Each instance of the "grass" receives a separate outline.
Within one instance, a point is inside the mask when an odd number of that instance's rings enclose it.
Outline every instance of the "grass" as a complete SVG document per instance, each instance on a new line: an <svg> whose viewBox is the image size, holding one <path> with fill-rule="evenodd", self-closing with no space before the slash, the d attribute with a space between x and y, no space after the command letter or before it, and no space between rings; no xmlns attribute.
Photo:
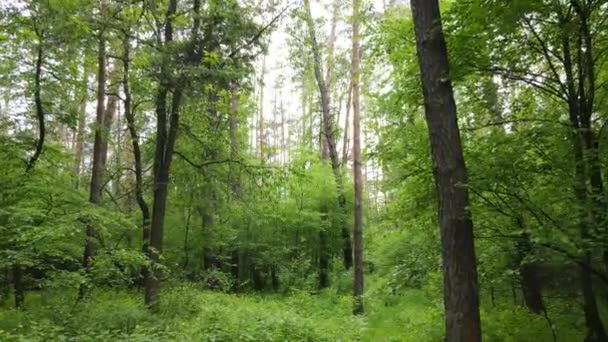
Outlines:
<svg viewBox="0 0 608 342"><path fill-rule="evenodd" d="M75 305L74 293L58 292L29 294L26 309L20 310L8 309L9 303L0 309L0 340L5 341L407 341L441 341L443 330L441 303L426 290L408 290L399 296L384 295L372 286L366 299L366 316L358 317L351 316L351 298L347 295L339 295L330 290L313 296L306 292L294 293L288 296L244 294L229 294L204 290L189 285L164 289L162 304L158 313L151 315L142 304L142 296L139 292L108 289L94 291L88 301ZM529 314L520 308L505 306L482 310L484 336L486 341L552 341L551 333L543 317ZM581 324L566 309L552 317L557 329L559 341L581 341Z"/></svg>

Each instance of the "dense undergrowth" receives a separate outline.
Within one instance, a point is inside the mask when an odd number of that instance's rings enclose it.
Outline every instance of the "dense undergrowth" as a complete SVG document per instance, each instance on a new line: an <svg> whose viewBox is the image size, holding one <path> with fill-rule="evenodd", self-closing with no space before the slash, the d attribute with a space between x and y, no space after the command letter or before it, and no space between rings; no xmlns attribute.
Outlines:
<svg viewBox="0 0 608 342"><path fill-rule="evenodd" d="M441 302L431 297L434 289L407 290L400 295L374 296L366 301L367 314L362 317L351 316L351 297L347 294L340 295L331 289L318 294L304 292L294 293L288 296L244 294L230 294L205 290L190 285L166 289L163 303L156 315L150 315L142 303L140 294L135 291L107 289L95 290L86 301L76 304L74 294L65 292L49 292L30 295L24 310L10 310L8 302L0 313L0 340L5 341L413 341L441 341L443 335ZM505 303L490 307L483 307L482 314L485 341L553 341L552 335L546 320L541 316L529 314L523 309ZM550 317L555 328L558 341L581 341L584 322L573 319L575 314L566 305L551 308ZM371 288L371 292L382 292L381 288Z"/></svg>

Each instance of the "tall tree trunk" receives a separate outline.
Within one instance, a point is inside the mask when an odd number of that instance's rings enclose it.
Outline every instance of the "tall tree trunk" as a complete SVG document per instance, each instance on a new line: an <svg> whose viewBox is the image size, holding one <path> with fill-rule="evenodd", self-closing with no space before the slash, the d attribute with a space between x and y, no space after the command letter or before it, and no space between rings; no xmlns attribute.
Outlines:
<svg viewBox="0 0 608 342"><path fill-rule="evenodd" d="M354 174L354 225L353 229L354 249L354 280L353 284L354 296L353 314L359 315L364 313L363 298L364 285L363 264L363 239L362 232L363 228L362 215L362 170L361 148L360 105L360 35L359 31L360 21L360 12L361 0L353 0L352 30L352 95L353 117L353 148L354 166L353 170Z"/></svg>
<svg viewBox="0 0 608 342"><path fill-rule="evenodd" d="M599 179L594 177L594 172L590 172L591 179L588 178L589 161L586 157L586 150L589 146L589 135L592 129L590 120L593 109L593 98L585 97L585 79L579 79L578 88L576 85L573 59L571 54L570 35L565 30L562 34L563 63L566 83L569 119L573 129L571 137L574 163L574 190L577 201L586 210L579 222L580 237L582 241L587 241L591 232L598 224L596 210L602 206L597 201L598 197L589 199L586 181L591 180L592 194L601 194L601 173ZM580 283L583 296L583 310L585 314L585 323L587 327L586 342L607 341L608 337L599 313L591 275L591 253L585 245L580 258ZM583 50L582 43L583 39L579 38L577 57L580 58L588 55ZM578 76L585 75L583 63L578 62ZM591 54L592 47L590 44L587 48ZM593 58L589 56L588 63L592 63ZM593 86L594 82L590 80L589 87ZM592 69L590 77L594 77ZM566 19L559 17L562 21Z"/></svg>
<svg viewBox="0 0 608 342"><path fill-rule="evenodd" d="M104 33L100 32L98 39L98 46L97 105L93 154L92 167L92 172L90 185L89 202L95 205L100 205L102 198L103 177L105 165L106 144L107 135L105 131L105 119L106 113L104 109L105 99L106 71L106 43ZM88 223L86 227L86 238L82 262L85 272L89 273L93 257L95 256L97 245L97 233L92 223ZM79 294L79 299L82 299L86 293L86 284L81 284Z"/></svg>
<svg viewBox="0 0 608 342"><path fill-rule="evenodd" d="M280 106L281 120L280 125L281 125L280 129L281 133L280 145L280 160L281 164L285 164L287 160L287 144L285 132L285 110L283 100L282 92L281 91L280 102Z"/></svg>
<svg viewBox="0 0 608 342"><path fill-rule="evenodd" d="M170 171L179 124L180 110L184 88L187 80L185 74L180 74L179 78L170 82L171 74L168 69L168 51L165 50L161 67L158 92L155 99L157 124L156 135L156 145L153 170L154 176L153 207L148 254L151 264L150 269L146 274L144 281L145 289L145 304L155 311L158 307L161 272L157 266L160 262L163 246L164 226ZM200 0L193 0L193 19L192 36L186 62L191 65L200 60L202 53L196 50L200 24ZM173 41L173 22L177 9L177 0L169 0L164 35L165 47ZM169 95L171 91L170 103L168 103Z"/></svg>
<svg viewBox="0 0 608 342"><path fill-rule="evenodd" d="M342 152L342 164L345 168L348 162L349 148L349 139L350 117L350 113L352 102L352 74L351 76L351 80L349 80L349 85L346 106L345 118L344 129L343 139Z"/></svg>
<svg viewBox="0 0 608 342"><path fill-rule="evenodd" d="M334 137L334 127L330 107L330 98L326 82L322 72L322 61L320 49L317 42L315 29L310 6L310 0L305 0L306 20L308 27L308 32L312 47L313 59L313 70L321 98L322 116L322 127L327 145L332 168L335 177L338 195L338 203L341 210L345 211L346 200L344 193L344 187L338 154L337 155L336 141ZM342 225L341 232L343 243L342 249L343 253L343 262L346 269L350 269L353 263L352 246L349 230L345 222Z"/></svg>
<svg viewBox="0 0 608 342"><path fill-rule="evenodd" d="M88 99L88 69L86 65L86 56L83 65L83 79L80 109L78 119L76 135L74 167L75 187L79 189L80 183L80 176L84 151L84 145L86 122L86 107Z"/></svg>
<svg viewBox="0 0 608 342"><path fill-rule="evenodd" d="M468 182L457 120L457 114L449 72L447 49L443 33L438 0L411 0L418 56L421 74L426 116L430 139L433 164L433 170L439 201L439 219L441 231L442 256L443 260L446 342L470 342L481 341L481 334L476 264L473 236L473 226L469 207Z"/></svg>
<svg viewBox="0 0 608 342"><path fill-rule="evenodd" d="M239 156L239 147L237 131L238 131L238 121L237 116L239 104L239 95L237 91L233 88L232 95L230 105L231 112L230 113L229 123L231 148L230 152L230 156L232 160L237 160ZM231 189L232 193L235 198L239 199L241 195L241 187L240 178L238 173L234 165L231 165Z"/></svg>
<svg viewBox="0 0 608 342"><path fill-rule="evenodd" d="M238 120L237 116L239 108L239 101L240 97L235 85L232 90L232 95L230 105L230 140L231 144L230 157L233 160L237 160L240 153L238 139ZM231 163L230 176L230 186L233 199L240 200L242 193L240 174L240 170ZM239 277L242 266L240 262L242 253L238 246L231 253L231 274L237 283L234 289L238 289Z"/></svg>
<svg viewBox="0 0 608 342"><path fill-rule="evenodd" d="M37 122L38 124L38 136L39 134L34 153L26 165L26 173L30 173L34 168L43 151L46 134L45 117L41 96L41 86L42 70L43 56L42 37L39 37L39 40L37 50L37 56L35 66L35 81L34 98Z"/></svg>
<svg viewBox="0 0 608 342"><path fill-rule="evenodd" d="M35 64L35 68L34 101L37 121L38 123L38 140L37 140L34 153L26 164L25 173L28 174L32 173L37 162L43 151L46 133L45 118L41 94L42 65L44 56L43 54L42 39L43 39L39 32L38 37L37 56ZM25 296L24 288L22 279L23 275L23 268L21 264L16 263L12 265L13 288L14 290L15 305L16 309L22 307L24 302Z"/></svg>
<svg viewBox="0 0 608 342"><path fill-rule="evenodd" d="M168 120L169 116L167 103L170 85L167 56L165 55L161 61L161 73L158 83L158 89L155 97L156 131L156 143L153 170L153 203L149 243L146 249L150 264L148 270L144 271L145 304L150 308L155 310L158 306L158 297L160 285L160 272L157 268L162 250L162 246L166 200L168 189L169 174L168 165L172 158L172 154L167 156L168 138ZM164 40L165 46L173 40L173 17L177 9L177 0L169 0L164 33ZM181 97L181 92L173 95L175 96Z"/></svg>
<svg viewBox="0 0 608 342"><path fill-rule="evenodd" d="M599 342L608 341L608 336L605 329L598 309L596 296L593 286L593 281L591 273L592 264L591 259L591 253L585 245L580 260L580 282L583 299L583 308L587 330L587 335L584 342ZM571 118L573 125L578 129L572 134L576 136L574 138L575 170L576 177L575 186L575 193L577 200L587 208L593 206L593 200L588 198L587 192L583 142L578 125L578 121L574 119L575 115L571 114ZM593 215L592 209L587 209L587 215L579 222L580 236L583 241L587 241L590 237L590 231L595 222ZM574 107L575 112L578 107Z"/></svg>
<svg viewBox="0 0 608 342"><path fill-rule="evenodd" d="M266 64L266 55L264 55L262 61L262 68L260 76L258 85L260 89L260 100L259 104L260 106L259 110L258 125L258 144L259 154L262 164L265 160L264 153L264 91L264 83Z"/></svg>
<svg viewBox="0 0 608 342"><path fill-rule="evenodd" d="M168 192L169 174L179 122L179 110L182 98L182 88L174 89L170 105L167 109L168 86L162 80L156 101L157 130L156 135L157 141L154 162L154 179L153 206L148 253L151 264L150 268L144 281L145 285L145 303L150 308L156 310L158 306L161 273L157 265L160 263L160 257L162 252L164 232L164 222ZM175 13L176 0L171 0L169 7L173 9L168 18ZM171 19L168 19L168 27L172 26ZM166 39L167 43L173 39Z"/></svg>
<svg viewBox="0 0 608 342"><path fill-rule="evenodd" d="M141 149L135 121L135 115L133 111L132 100L132 96L130 88L130 46L129 35L126 33L123 43L123 77L122 81L124 96L124 113L132 145L133 153L135 177L135 198L141 212L142 218L142 252L148 256L148 251L151 219L149 207L144 197L143 180L143 167ZM142 278L147 278L148 267L143 266L141 272Z"/></svg>

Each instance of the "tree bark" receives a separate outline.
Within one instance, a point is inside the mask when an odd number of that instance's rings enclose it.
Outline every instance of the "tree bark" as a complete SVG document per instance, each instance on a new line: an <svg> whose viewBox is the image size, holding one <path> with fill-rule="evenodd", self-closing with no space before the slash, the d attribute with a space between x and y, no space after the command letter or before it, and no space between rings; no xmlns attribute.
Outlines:
<svg viewBox="0 0 608 342"><path fill-rule="evenodd" d="M481 341L481 335L476 263L473 236L473 226L469 208L468 181L457 120L457 114L450 77L446 43L443 33L439 9L438 0L411 0L419 64L421 73L426 117L430 138L434 177L438 194L444 281L444 298L446 337L446 342L472 342Z"/></svg>
<svg viewBox="0 0 608 342"><path fill-rule="evenodd" d="M106 142L107 136L105 129L105 119L106 113L104 109L105 99L106 71L106 43L104 33L100 32L98 39L98 63L97 86L97 103L94 144L92 166L92 171L89 194L89 202L94 205L100 205L102 198L103 177L105 165ZM96 252L97 246L97 232L92 223L88 223L86 227L86 237L82 263L86 273L89 273L93 258ZM85 298L86 290L86 284L81 284L79 294L79 299Z"/></svg>
<svg viewBox="0 0 608 342"><path fill-rule="evenodd" d="M354 225L353 229L354 249L354 278L353 285L354 297L353 314L360 315L364 313L363 298L364 285L363 264L363 239L362 232L363 228L362 215L362 189L363 185L362 178L361 139L360 114L360 37L359 29L360 23L360 0L353 0L352 32L352 95L353 117L353 148L354 166L353 170L354 174Z"/></svg>
<svg viewBox="0 0 608 342"><path fill-rule="evenodd" d="M171 163L177 138L180 116L180 110L183 94L187 81L186 75L180 72L178 78L173 80L168 69L169 57L165 55L162 60L158 91L155 101L157 123L156 136L156 145L153 170L154 176L153 207L148 254L151 265L144 280L145 290L145 304L152 310L158 309L161 272L158 267L163 246L165 216ZM200 0L193 0L193 22L190 46L186 54L186 64L192 64L199 62L202 55L197 46L200 23ZM177 0L169 0L164 35L165 46L173 41L173 22L177 9ZM171 92L170 103L168 93ZM166 55L169 51L163 51Z"/></svg>

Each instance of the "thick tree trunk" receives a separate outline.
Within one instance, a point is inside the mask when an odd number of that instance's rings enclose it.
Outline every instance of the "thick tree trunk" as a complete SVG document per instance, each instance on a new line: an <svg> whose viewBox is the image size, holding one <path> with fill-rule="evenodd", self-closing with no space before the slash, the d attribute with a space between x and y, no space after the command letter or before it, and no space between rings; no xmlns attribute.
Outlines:
<svg viewBox="0 0 608 342"><path fill-rule="evenodd" d="M353 0L353 9L352 26L353 30L352 43L352 95L353 117L353 150L354 166L353 170L354 174L354 224L353 230L354 248L354 280L353 284L354 298L353 313L359 315L364 313L363 298L364 285L363 264L363 239L362 232L363 228L362 215L362 189L363 185L362 176L361 141L360 112L360 37L359 29L360 17L360 0Z"/></svg>
<svg viewBox="0 0 608 342"><path fill-rule="evenodd" d="M156 144L153 169L154 177L153 206L148 253L150 261L150 268L145 274L144 282L145 288L145 304L155 311L158 307L160 286L162 274L157 266L160 262L160 257L162 253L164 232L164 221L166 209L170 171L180 118L180 110L185 80L181 77L175 81L175 86L171 89L170 74L167 69L168 60L163 60L161 67L161 77L158 81L159 87L155 100L157 124L156 135ZM169 0L165 26L164 39L165 46L173 41L173 22L177 7L177 0ZM193 21L193 38L198 34L198 16ZM200 8L200 1L194 0L194 6L195 14ZM168 97L170 90L172 94L171 99L168 107Z"/></svg>
<svg viewBox="0 0 608 342"><path fill-rule="evenodd" d="M145 286L145 302L147 306L153 309L157 309L158 305L158 295L160 287L160 283L161 273L157 266L160 262L160 258L163 246L164 228L164 221L166 209L166 204L168 192L169 174L179 122L179 108L181 104L182 91L179 88L174 90L170 108L172 113L168 115L166 104L168 90L162 84L157 99L156 107L157 121L157 142L154 165L154 177L153 208L148 252L151 263L151 269L147 272L147 276L144 280ZM176 0L172 0L170 6L174 8ZM169 116L170 122L166 123Z"/></svg>
<svg viewBox="0 0 608 342"><path fill-rule="evenodd" d="M105 98L106 72L106 42L103 32L99 35L98 47L97 104L92 167L92 171L89 194L89 202L95 205L101 205L102 195L103 179L107 147L105 125L106 111L104 110ZM89 273L93 258L96 252L97 246L97 233L92 223L88 223L86 227L86 237L82 262L85 272ZM79 294L79 299L82 299L86 293L86 284L81 284Z"/></svg>
<svg viewBox="0 0 608 342"><path fill-rule="evenodd" d="M481 335L476 263L473 236L473 226L469 207L468 182L457 120L457 114L449 72L447 50L442 28L438 0L411 0L416 38L416 42L422 82L426 116L430 137L434 176L438 193L444 281L444 298L446 333L446 342L470 342L481 341Z"/></svg>

